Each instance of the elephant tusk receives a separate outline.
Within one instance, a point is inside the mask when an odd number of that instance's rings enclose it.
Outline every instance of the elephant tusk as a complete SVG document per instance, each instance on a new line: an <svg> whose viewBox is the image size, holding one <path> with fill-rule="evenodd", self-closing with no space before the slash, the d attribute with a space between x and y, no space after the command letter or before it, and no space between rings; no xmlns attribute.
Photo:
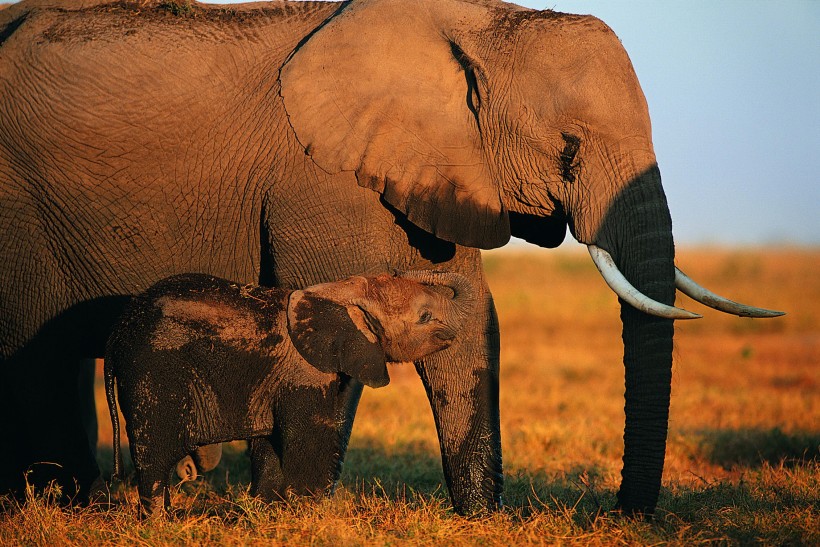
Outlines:
<svg viewBox="0 0 820 547"><path fill-rule="evenodd" d="M675 282L676 288L693 299L707 306L723 312L740 316L745 317L765 318L785 315L785 312L765 309L749 306L735 302L720 296L702 287L686 275L676 267Z"/></svg>
<svg viewBox="0 0 820 547"><path fill-rule="evenodd" d="M700 318L703 316L682 309L657 302L638 291L623 275L618 269L611 256L608 252L594 245L588 245L588 249L593 261L609 287L624 301L641 311L656 316L671 319L693 319Z"/></svg>

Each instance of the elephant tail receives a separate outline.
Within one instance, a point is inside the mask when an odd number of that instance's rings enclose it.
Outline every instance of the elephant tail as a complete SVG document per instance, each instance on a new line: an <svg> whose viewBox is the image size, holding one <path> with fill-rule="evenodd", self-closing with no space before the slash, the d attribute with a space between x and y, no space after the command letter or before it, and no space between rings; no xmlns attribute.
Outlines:
<svg viewBox="0 0 820 547"><path fill-rule="evenodd" d="M112 425L113 437L113 447L114 469L112 478L121 479L123 467L120 444L120 436L119 417L117 407L117 395L115 389L115 383L114 366L110 359L104 360L104 369L106 396L108 406Z"/></svg>

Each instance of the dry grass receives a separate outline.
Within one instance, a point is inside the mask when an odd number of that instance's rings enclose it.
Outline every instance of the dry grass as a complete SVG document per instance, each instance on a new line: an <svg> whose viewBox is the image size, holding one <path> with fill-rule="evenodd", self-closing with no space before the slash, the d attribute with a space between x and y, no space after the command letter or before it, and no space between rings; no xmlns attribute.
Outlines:
<svg viewBox="0 0 820 547"><path fill-rule="evenodd" d="M119 486L120 507L108 512L97 509L61 509L46 497L32 497L0 519L0 544L228 544L463 544L514 545L536 543L615 544L682 544L714 543L820 544L820 311L820 250L681 250L677 253L679 267L712 289L739 300L788 311L787 317L771 320L738 319L710 311L682 296L678 304L706 315L700 322L678 322L667 469L657 518L651 523L623 520L609 514L619 480L623 419L623 378L617 303L583 252L498 252L485 254L485 263L498 308L502 331L501 416L506 478L505 511L479 519L467 519L452 515L444 486L432 417L421 385L412 368L393 368L390 387L364 392L338 494L318 502L296 500L267 507L247 495L248 467L240 443L234 443L208 480L176 487L174 498L176 516L166 523L142 525L136 519L134 486ZM100 385L101 465L111 470L111 435Z"/></svg>

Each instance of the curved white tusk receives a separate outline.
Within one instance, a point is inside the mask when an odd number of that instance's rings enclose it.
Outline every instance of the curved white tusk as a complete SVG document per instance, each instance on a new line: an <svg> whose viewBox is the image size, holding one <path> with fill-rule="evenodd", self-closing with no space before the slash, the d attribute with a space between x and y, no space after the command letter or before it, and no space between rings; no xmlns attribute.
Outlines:
<svg viewBox="0 0 820 547"><path fill-rule="evenodd" d="M723 312L744 317L751 317L762 318L775 317L785 315L785 312L758 308L749 306L735 302L720 296L700 286L676 267L675 286L682 292L693 299L707 306Z"/></svg>
<svg viewBox="0 0 820 547"><path fill-rule="evenodd" d="M663 304L652 299L643 294L632 285L628 281L618 269L611 256L608 252L594 245L588 245L588 249L593 261L606 282L609 286L620 298L634 307L646 313L660 317L671 319L693 319L700 318L703 316L676 307Z"/></svg>

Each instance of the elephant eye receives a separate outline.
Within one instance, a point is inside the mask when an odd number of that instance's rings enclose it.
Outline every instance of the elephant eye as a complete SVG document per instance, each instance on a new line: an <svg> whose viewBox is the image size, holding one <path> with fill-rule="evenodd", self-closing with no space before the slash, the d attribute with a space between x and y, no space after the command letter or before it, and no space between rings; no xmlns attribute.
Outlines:
<svg viewBox="0 0 820 547"><path fill-rule="evenodd" d="M432 319L432 315L430 311L426 310L421 314L421 315L418 322L419 324L423 324L427 323Z"/></svg>

